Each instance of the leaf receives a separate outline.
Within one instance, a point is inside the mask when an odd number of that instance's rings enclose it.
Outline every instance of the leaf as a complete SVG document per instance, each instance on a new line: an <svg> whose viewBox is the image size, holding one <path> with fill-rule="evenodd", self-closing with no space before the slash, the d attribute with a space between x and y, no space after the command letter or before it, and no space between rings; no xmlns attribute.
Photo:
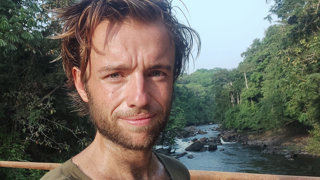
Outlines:
<svg viewBox="0 0 320 180"><path fill-rule="evenodd" d="M8 30L10 28L10 24L9 24L7 19L4 17L0 19L0 30Z"/></svg>
<svg viewBox="0 0 320 180"><path fill-rule="evenodd" d="M26 40L30 40L34 39L33 35L30 33L25 31L25 33L24 31L21 35L22 38Z"/></svg>
<svg viewBox="0 0 320 180"><path fill-rule="evenodd" d="M14 50L12 51L17 50L17 47L16 46L12 44L8 44L7 48L8 46L8 50Z"/></svg>
<svg viewBox="0 0 320 180"><path fill-rule="evenodd" d="M9 33L5 33L5 36L9 41L14 43L19 41L19 40L18 36L11 32L7 32Z"/></svg>
<svg viewBox="0 0 320 180"><path fill-rule="evenodd" d="M19 17L17 15L13 15L10 19L9 22L13 24L14 23L19 22Z"/></svg>
<svg viewBox="0 0 320 180"><path fill-rule="evenodd" d="M0 39L0 47L3 47L7 45L7 43L2 39Z"/></svg>

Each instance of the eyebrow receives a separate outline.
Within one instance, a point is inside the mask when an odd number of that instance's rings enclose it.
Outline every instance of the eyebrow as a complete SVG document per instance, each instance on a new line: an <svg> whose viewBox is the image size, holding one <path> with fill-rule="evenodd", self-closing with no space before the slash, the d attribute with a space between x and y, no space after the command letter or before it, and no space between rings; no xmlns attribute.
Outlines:
<svg viewBox="0 0 320 180"><path fill-rule="evenodd" d="M156 64L156 65L151 66L150 70L151 69L164 69L168 71L171 71L172 69L173 68L169 65Z"/></svg>
<svg viewBox="0 0 320 180"><path fill-rule="evenodd" d="M126 70L130 70L130 67L129 67L125 65L114 65L116 66L110 65L108 65L103 67L98 70L98 73L102 73L110 71L117 71ZM157 65L153 65L148 69L153 69L151 70L158 69L164 69L168 71L172 71L172 67L169 65L155 64Z"/></svg>
<svg viewBox="0 0 320 180"><path fill-rule="evenodd" d="M99 73L101 73L111 71L127 70L128 70L131 68L125 65L114 65L116 66L110 65L106 65L108 66L105 66L99 69L98 72Z"/></svg>

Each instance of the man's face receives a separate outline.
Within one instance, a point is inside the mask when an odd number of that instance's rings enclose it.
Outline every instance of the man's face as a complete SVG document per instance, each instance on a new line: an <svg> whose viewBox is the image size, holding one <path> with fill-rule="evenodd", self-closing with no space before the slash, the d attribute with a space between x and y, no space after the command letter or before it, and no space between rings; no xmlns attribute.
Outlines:
<svg viewBox="0 0 320 180"><path fill-rule="evenodd" d="M91 118L100 133L110 140L128 149L142 150L151 148L159 134L163 130L169 115L171 104L173 85L174 51L174 46L164 25L160 22L146 24L135 21L129 19L120 24L110 25L108 21L104 21L99 24L95 30L93 36L93 45L86 73L87 81L86 85L87 97L83 99L88 102Z"/></svg>

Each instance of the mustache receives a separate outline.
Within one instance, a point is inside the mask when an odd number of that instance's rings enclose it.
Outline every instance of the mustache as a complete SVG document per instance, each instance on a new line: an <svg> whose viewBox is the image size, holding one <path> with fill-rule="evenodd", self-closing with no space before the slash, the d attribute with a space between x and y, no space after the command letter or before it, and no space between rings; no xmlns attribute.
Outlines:
<svg viewBox="0 0 320 180"><path fill-rule="evenodd" d="M155 114L162 113L162 112L161 108L157 108L159 109L131 109L123 111L118 111L113 113L112 118L114 119L120 117L122 118L127 117L135 116L141 114L153 115Z"/></svg>

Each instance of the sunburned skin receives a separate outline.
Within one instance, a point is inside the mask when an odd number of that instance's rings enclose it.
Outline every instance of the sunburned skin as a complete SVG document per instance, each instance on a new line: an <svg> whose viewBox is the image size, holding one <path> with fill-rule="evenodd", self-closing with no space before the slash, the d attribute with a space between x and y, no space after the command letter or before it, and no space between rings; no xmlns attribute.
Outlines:
<svg viewBox="0 0 320 180"><path fill-rule="evenodd" d="M108 21L101 22L94 31L93 38L93 46L86 73L86 85L80 79L81 71L77 68L73 68L73 76L76 88L82 99L88 103L91 118L98 131L92 144L71 160L87 175L93 179L169 179L168 175L159 160L152 154L151 149L156 139L166 124L171 106L173 84L174 54L174 46L163 22L144 23L135 21L127 18L123 23L111 25Z"/></svg>

